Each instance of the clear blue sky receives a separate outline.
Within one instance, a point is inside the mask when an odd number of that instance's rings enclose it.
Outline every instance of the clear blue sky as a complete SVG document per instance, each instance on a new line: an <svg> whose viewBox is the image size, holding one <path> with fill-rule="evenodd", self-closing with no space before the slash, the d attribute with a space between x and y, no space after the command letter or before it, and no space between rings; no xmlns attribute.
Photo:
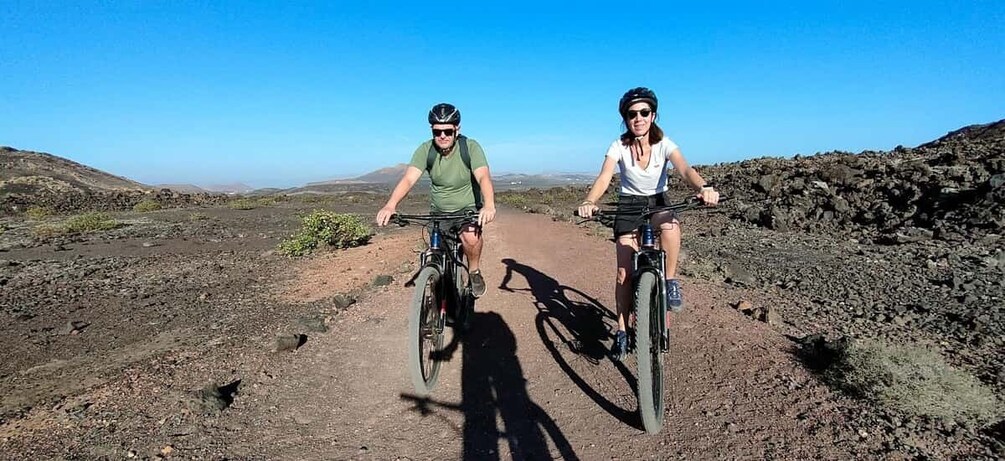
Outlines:
<svg viewBox="0 0 1005 461"><path fill-rule="evenodd" d="M426 112L437 101L455 102L463 113L462 131L483 144L494 172L596 172L606 148L621 130L616 101L628 87L649 86L660 96L660 123L692 163L705 164L767 155L786 156L832 150L857 151L917 145L962 126L1005 118L1005 1L736 2L576 2L554 7L543 2L349 2L5 1L0 2L0 145L48 152L150 184L245 182L257 187L295 185L314 180L349 176L407 161L417 145L429 137Z"/></svg>

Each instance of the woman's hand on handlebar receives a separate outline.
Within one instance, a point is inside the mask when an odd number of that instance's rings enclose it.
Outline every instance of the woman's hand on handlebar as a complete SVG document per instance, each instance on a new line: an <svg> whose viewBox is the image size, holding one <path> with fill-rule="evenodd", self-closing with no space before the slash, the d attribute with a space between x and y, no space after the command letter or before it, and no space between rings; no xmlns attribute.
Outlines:
<svg viewBox="0 0 1005 461"><path fill-rule="evenodd" d="M594 214L599 210L595 203L589 201L585 201L577 208L576 213L579 217L587 219L592 218Z"/></svg>
<svg viewBox="0 0 1005 461"><path fill-rule="evenodd" d="M701 200L704 205L709 206L715 206L718 204L720 196L719 192L714 189L714 188L710 186L708 187L704 187L694 196L698 199Z"/></svg>

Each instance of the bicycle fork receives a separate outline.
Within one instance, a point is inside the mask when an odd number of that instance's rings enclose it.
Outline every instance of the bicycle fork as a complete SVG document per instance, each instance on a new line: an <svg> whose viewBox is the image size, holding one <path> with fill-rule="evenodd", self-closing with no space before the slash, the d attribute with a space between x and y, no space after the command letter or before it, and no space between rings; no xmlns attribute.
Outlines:
<svg viewBox="0 0 1005 461"><path fill-rule="evenodd" d="M669 339L667 315L665 272L666 268L666 253L661 249L655 249L655 239L651 231L651 226L648 232L643 231L642 249L634 253L632 262L634 274L638 277L640 266L639 258L643 256L642 269L654 272L656 276L657 294L656 298L657 307L657 320L660 334L659 345L660 352L665 353L669 350Z"/></svg>
<svg viewBox="0 0 1005 461"><path fill-rule="evenodd" d="M443 280L449 276L443 268L443 262L441 252L438 248L430 248L421 254L419 266L422 267L431 266L437 268L440 274L439 280L437 280L432 288L433 292L439 294L435 298L439 301L437 306L435 306L439 313L430 327L432 329L431 333L438 335L443 332L446 324L446 312L448 305L446 286ZM436 243L438 243L439 236L437 231L436 236Z"/></svg>

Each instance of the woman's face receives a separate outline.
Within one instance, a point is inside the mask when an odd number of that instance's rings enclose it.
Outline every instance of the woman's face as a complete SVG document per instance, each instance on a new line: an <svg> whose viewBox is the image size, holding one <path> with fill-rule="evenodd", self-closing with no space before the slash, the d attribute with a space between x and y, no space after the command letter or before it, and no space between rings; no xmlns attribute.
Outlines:
<svg viewBox="0 0 1005 461"><path fill-rule="evenodd" d="M655 115L648 103L644 102L638 102L633 104L629 107L625 116L625 124L635 137L646 135L650 128Z"/></svg>

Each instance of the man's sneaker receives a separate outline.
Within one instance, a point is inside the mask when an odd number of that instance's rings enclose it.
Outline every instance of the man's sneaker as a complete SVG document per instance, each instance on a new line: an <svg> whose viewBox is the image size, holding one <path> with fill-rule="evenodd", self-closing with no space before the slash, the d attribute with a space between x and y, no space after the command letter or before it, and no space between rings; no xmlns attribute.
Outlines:
<svg viewBox="0 0 1005 461"><path fill-rule="evenodd" d="M626 331L617 331L611 349L611 355L613 360L618 361L622 361L627 354L628 346L628 337Z"/></svg>
<svg viewBox="0 0 1005 461"><path fill-rule="evenodd" d="M476 298L478 298L485 294L486 290L485 282L479 270L470 273L470 279L472 294Z"/></svg>
<svg viewBox="0 0 1005 461"><path fill-rule="evenodd" d="M681 289L677 279L668 279L666 282L666 289L667 305L670 310L674 312L680 312L683 306Z"/></svg>

